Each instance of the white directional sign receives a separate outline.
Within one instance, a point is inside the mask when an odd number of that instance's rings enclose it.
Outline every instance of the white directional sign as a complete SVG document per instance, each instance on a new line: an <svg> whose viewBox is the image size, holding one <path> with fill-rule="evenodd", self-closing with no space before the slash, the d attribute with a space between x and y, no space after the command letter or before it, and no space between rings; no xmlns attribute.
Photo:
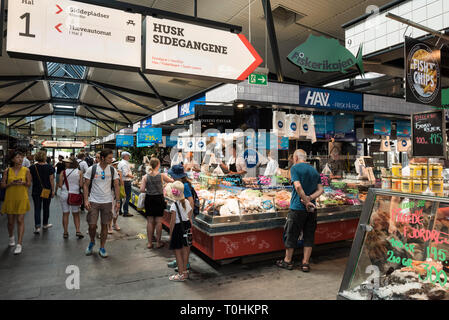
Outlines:
<svg viewBox="0 0 449 320"><path fill-rule="evenodd" d="M144 70L150 73L177 76L196 77L208 79L213 79L230 82L234 82L243 80L262 63L262 59L243 34L237 34L226 31L165 19L146 17L145 22L146 36L145 63Z"/></svg>
<svg viewBox="0 0 449 320"><path fill-rule="evenodd" d="M43 141L42 144L43 147L58 148L83 148L87 145L82 141Z"/></svg>
<svg viewBox="0 0 449 320"><path fill-rule="evenodd" d="M135 69L141 67L141 15L103 7L67 0L12 0L8 2L7 51L11 56L43 60L42 57L48 57L47 61L63 59L72 63L80 62L85 64L112 65Z"/></svg>

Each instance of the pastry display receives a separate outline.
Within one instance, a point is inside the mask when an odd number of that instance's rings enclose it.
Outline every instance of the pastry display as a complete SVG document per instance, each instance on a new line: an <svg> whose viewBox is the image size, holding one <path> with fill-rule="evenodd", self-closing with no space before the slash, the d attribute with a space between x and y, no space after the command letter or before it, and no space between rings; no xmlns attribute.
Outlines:
<svg viewBox="0 0 449 320"><path fill-rule="evenodd" d="M291 193L286 190L282 190L275 193L275 207L278 209L283 210L287 210L290 206L291 197Z"/></svg>

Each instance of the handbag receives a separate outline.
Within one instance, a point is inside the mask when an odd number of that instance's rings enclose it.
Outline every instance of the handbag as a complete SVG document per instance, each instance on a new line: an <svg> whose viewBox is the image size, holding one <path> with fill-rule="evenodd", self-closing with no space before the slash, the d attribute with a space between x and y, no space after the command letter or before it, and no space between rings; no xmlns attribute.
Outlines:
<svg viewBox="0 0 449 320"><path fill-rule="evenodd" d="M44 199L49 199L51 195L51 190L44 187L41 180L37 167L37 165L35 165L36 172L42 188L42 191L40 197Z"/></svg>
<svg viewBox="0 0 449 320"><path fill-rule="evenodd" d="M125 189L123 185L121 186L120 187L120 199L125 199L126 197Z"/></svg>
<svg viewBox="0 0 449 320"><path fill-rule="evenodd" d="M177 210L178 216L180 220L181 230L182 232L183 244L188 247L192 246L193 239L193 235L191 229L191 227L186 230L184 225L184 221L182 219L177 201L175 203Z"/></svg>
<svg viewBox="0 0 449 320"><path fill-rule="evenodd" d="M75 206L81 206L83 202L83 198L81 194L78 194L70 193L68 182L66 174L66 170L63 171L64 178L64 182L69 193L68 192L68 197L67 201L68 205ZM71 170L73 171L69 174L69 177L71 173L75 170Z"/></svg>

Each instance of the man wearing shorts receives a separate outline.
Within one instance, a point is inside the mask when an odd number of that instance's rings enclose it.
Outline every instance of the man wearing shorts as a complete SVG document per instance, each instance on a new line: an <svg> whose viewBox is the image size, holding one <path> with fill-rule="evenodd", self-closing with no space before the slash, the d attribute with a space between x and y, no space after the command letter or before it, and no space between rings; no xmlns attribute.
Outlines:
<svg viewBox="0 0 449 320"><path fill-rule="evenodd" d="M113 153L111 149L106 149L100 152L100 162L88 168L84 176L85 180L84 187L84 200L85 206L88 211L87 217L87 221L89 225L89 235L91 240L86 250L86 255L92 255L93 249L95 245L95 239L98 217L101 216L101 246L99 251L99 255L104 258L108 256L105 249L105 244L108 233L108 226L112 221L113 216L112 211L112 206L115 205L115 209L119 211L120 205L120 201L113 200L111 189L115 192L115 199L120 199L119 188L119 176L115 168L111 166L113 158Z"/></svg>
<svg viewBox="0 0 449 320"><path fill-rule="evenodd" d="M309 260L312 252L312 247L314 243L314 237L317 225L317 214L315 205L315 201L324 191L321 181L320 174L310 164L306 163L307 155L304 150L298 149L293 156L293 165L291 169L291 180L293 184L293 191L290 205L290 209L284 229L286 253L284 260L277 261L278 266L289 270L293 269L292 257L298 241L301 231L303 232L304 246L304 256L301 267L302 271L309 272L310 270Z"/></svg>

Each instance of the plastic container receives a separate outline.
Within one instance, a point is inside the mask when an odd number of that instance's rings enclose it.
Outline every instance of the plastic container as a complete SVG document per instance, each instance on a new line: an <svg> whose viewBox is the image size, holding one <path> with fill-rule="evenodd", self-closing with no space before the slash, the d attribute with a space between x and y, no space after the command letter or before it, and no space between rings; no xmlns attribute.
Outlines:
<svg viewBox="0 0 449 320"><path fill-rule="evenodd" d="M395 177L400 177L398 178L402 177L402 165L400 163L396 163L392 165L392 176Z"/></svg>
<svg viewBox="0 0 449 320"><path fill-rule="evenodd" d="M408 178L402 178L401 185L401 191L404 193L410 193L412 189L412 188L411 184L412 180Z"/></svg>
<svg viewBox="0 0 449 320"><path fill-rule="evenodd" d="M422 175L422 167L421 165L411 164L409 165L410 171L410 178L416 178L420 179Z"/></svg>
<svg viewBox="0 0 449 320"><path fill-rule="evenodd" d="M422 193L423 191L423 187L422 180L420 179L413 179L412 182L412 192L415 193Z"/></svg>
<svg viewBox="0 0 449 320"><path fill-rule="evenodd" d="M399 178L393 178L392 181L392 186L391 190L394 191L400 192L402 191L401 184L402 186L401 179Z"/></svg>
<svg viewBox="0 0 449 320"><path fill-rule="evenodd" d="M442 194L443 192L443 179L441 178L433 178L431 181L431 191L435 193L436 194Z"/></svg>

